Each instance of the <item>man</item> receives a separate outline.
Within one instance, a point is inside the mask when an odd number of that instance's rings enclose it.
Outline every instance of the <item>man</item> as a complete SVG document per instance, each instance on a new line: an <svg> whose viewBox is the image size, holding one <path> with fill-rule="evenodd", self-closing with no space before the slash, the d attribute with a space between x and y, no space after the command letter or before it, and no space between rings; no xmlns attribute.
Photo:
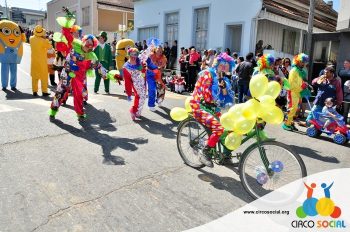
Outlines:
<svg viewBox="0 0 350 232"><path fill-rule="evenodd" d="M102 77L104 80L105 93L109 94L109 90L110 80L105 78L108 71L113 69L113 59L111 47L109 44L106 44L107 38L107 33L103 31L97 36L99 43L94 52L96 55L101 65L100 69L95 70L96 76L94 88L94 92L97 93L99 90L101 79Z"/></svg>
<svg viewBox="0 0 350 232"><path fill-rule="evenodd" d="M317 87L317 94L314 101L314 105L312 109L313 112L321 112L325 104L325 100L328 98L331 98L335 100L338 109L341 107L343 99L343 95L340 78L335 76L335 69L331 66L327 66L324 70L324 74L317 78L316 78L312 81L312 85ZM307 124L312 118L313 120L313 114L310 112L306 120Z"/></svg>
<svg viewBox="0 0 350 232"><path fill-rule="evenodd" d="M238 77L238 88L239 94L238 99L239 103L243 103L244 101L244 96L247 96L249 87L249 83L254 69L253 65L251 61L253 59L253 55L252 53L248 53L246 57L246 60L237 66L236 73Z"/></svg>
<svg viewBox="0 0 350 232"><path fill-rule="evenodd" d="M170 69L174 69L175 68L174 66L176 62L177 58L177 40L174 40L173 44L170 50L170 58L169 67Z"/></svg>
<svg viewBox="0 0 350 232"><path fill-rule="evenodd" d="M293 119L298 109L298 106L301 100L301 92L306 89L308 85L304 80L308 79L307 78L307 74L303 67L309 62L309 58L306 54L302 53L295 56L293 60L293 67L289 74L288 80L291 88L287 91L288 109L289 112L286 119L284 124L282 126L283 129L289 131L298 131L293 122Z"/></svg>
<svg viewBox="0 0 350 232"><path fill-rule="evenodd" d="M38 93L38 85L39 79L41 82L41 86L42 96L49 96L48 89L48 74L47 57L47 53L48 49L52 48L52 46L48 39L45 38L46 34L46 30L39 25L34 28L34 35L30 37L31 55L31 66L32 86L33 96L38 96L37 91Z"/></svg>

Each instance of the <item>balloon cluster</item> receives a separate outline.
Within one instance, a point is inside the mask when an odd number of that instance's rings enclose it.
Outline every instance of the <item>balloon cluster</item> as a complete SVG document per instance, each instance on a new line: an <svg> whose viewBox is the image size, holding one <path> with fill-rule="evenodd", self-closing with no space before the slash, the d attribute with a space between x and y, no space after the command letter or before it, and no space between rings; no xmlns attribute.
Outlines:
<svg viewBox="0 0 350 232"><path fill-rule="evenodd" d="M220 123L226 130L231 131L225 139L225 145L228 149L233 150L237 149L241 143L243 135L249 133L254 127L258 119L261 119L267 123L276 124L282 123L284 116L282 110L275 105L275 100L279 95L281 90L281 86L278 82L274 81L269 82L267 77L261 73L252 77L249 86L250 91L253 98L244 103L237 104L230 108L228 112L223 114L220 118ZM174 121L182 121L188 117L188 112L192 112L190 104L191 97L188 97L185 102L185 108L176 107L171 110L170 115Z"/></svg>

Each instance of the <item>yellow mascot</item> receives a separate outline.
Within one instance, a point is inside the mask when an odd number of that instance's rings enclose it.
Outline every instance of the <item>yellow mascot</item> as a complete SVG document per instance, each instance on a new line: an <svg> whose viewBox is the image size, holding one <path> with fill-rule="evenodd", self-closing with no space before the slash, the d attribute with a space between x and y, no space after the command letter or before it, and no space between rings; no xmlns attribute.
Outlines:
<svg viewBox="0 0 350 232"><path fill-rule="evenodd" d="M31 55L31 66L32 86L33 96L37 96L38 88L38 81L41 80L41 88L43 96L49 96L48 89L48 75L47 56L47 52L52 46L48 39L45 38L46 34L45 30L42 26L38 25L34 29L33 33L34 35L30 37Z"/></svg>
<svg viewBox="0 0 350 232"><path fill-rule="evenodd" d="M2 90L6 91L8 85L9 79L9 75L11 72L11 76L10 85L12 90L16 92L17 76L17 66L21 61L23 54L23 42L25 42L25 35L20 27L15 23L11 21L5 20L0 20L0 54L1 72L1 76Z"/></svg>
<svg viewBox="0 0 350 232"><path fill-rule="evenodd" d="M130 39L121 39L123 40L119 40L116 45L116 64L117 68L119 71L122 70L123 66L128 59L127 52L128 49L135 46L134 41ZM122 75L122 72L119 73Z"/></svg>

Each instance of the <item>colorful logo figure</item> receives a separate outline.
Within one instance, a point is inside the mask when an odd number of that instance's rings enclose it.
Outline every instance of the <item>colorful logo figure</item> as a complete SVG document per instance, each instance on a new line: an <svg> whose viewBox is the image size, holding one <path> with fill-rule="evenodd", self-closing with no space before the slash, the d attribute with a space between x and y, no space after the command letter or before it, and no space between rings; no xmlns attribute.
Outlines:
<svg viewBox="0 0 350 232"><path fill-rule="evenodd" d="M318 216L316 215L325 216L329 216L333 218L337 218L340 217L341 213L341 209L337 206L335 206L335 204L332 199L331 201L330 194L330 189L333 185L334 182L328 186L327 185L326 183L322 183L321 186L323 188L325 197L318 199L313 197L313 191L316 187L316 183L312 183L309 187L305 182L304 184L308 191L307 192L307 198L304 202L302 206L298 207L296 211L296 215L300 218L304 218L308 216Z"/></svg>

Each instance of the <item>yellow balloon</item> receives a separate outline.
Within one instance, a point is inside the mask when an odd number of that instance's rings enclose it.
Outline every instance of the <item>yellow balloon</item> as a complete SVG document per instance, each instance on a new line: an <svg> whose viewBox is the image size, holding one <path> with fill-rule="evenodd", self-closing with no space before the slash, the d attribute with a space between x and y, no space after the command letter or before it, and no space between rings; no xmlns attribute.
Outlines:
<svg viewBox="0 0 350 232"><path fill-rule="evenodd" d="M273 124L278 124L282 123L284 119L284 115L281 109L276 106L274 106L270 108L265 110L264 111L262 114L262 118L265 122Z"/></svg>
<svg viewBox="0 0 350 232"><path fill-rule="evenodd" d="M173 120L176 121L182 121L188 117L188 111L187 113L186 109L180 107L176 107L174 108L170 111L170 115Z"/></svg>
<svg viewBox="0 0 350 232"><path fill-rule="evenodd" d="M227 149L228 148L230 150L234 150L238 148L241 144L242 139L242 135L240 135L234 132L230 132L232 133L229 133L227 137L225 139L225 143L224 143Z"/></svg>
<svg viewBox="0 0 350 232"><path fill-rule="evenodd" d="M265 94L266 95L272 96L273 99L276 99L279 95L281 91L281 85L276 81L272 81L268 83L268 87Z"/></svg>
<svg viewBox="0 0 350 232"><path fill-rule="evenodd" d="M265 95L258 98L258 101L259 99L261 105L265 105L264 107L268 106L266 105L275 106L275 100L272 96L268 95Z"/></svg>
<svg viewBox="0 0 350 232"><path fill-rule="evenodd" d="M249 84L249 89L253 97L258 98L264 95L268 87L268 79L265 75L261 74L258 74L258 75L253 76Z"/></svg>
<svg viewBox="0 0 350 232"><path fill-rule="evenodd" d="M247 119L250 120L256 120L258 114L260 110L260 106L259 102L254 99L251 99L244 103L242 110L242 116Z"/></svg>
<svg viewBox="0 0 350 232"><path fill-rule="evenodd" d="M187 112L192 112L192 108L191 107L190 102L192 99L191 95L190 97L187 97L185 101L185 108Z"/></svg>
<svg viewBox="0 0 350 232"><path fill-rule="evenodd" d="M233 114L230 112L226 112L228 113L224 113L220 118L220 124L227 130L233 130L234 121Z"/></svg>
<svg viewBox="0 0 350 232"><path fill-rule="evenodd" d="M243 112L242 111L244 106L243 102L242 104L236 104L232 107L229 110L230 113L232 113L232 119L235 120L240 119L238 118L242 117Z"/></svg>
<svg viewBox="0 0 350 232"><path fill-rule="evenodd" d="M255 125L256 121L257 120L248 120L243 117L242 116L239 120L235 121L233 131L237 133L238 134L242 134L240 135L246 134L252 130Z"/></svg>

